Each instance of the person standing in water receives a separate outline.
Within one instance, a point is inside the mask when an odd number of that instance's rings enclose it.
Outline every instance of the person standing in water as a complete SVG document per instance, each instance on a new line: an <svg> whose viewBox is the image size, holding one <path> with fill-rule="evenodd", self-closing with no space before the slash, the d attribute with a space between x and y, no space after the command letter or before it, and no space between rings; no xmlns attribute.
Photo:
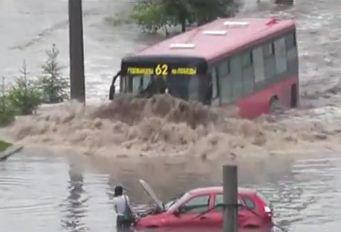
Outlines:
<svg viewBox="0 0 341 232"><path fill-rule="evenodd" d="M116 225L117 229L117 232L125 232L130 231L130 227L134 222L134 216L130 206L129 198L127 195L123 194L123 187L121 186L116 186L114 192L114 205L115 211L117 215Z"/></svg>

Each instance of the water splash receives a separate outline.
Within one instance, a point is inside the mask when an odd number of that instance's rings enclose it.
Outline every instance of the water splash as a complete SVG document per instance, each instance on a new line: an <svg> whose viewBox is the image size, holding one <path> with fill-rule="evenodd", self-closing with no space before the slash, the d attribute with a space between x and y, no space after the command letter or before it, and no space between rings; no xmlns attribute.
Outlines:
<svg viewBox="0 0 341 232"><path fill-rule="evenodd" d="M37 115L19 118L7 131L15 140L28 144L44 144L57 147L68 147L89 155L101 155L115 157L149 156L170 155L184 155L197 156L203 159L210 159L222 157L233 160L240 156L281 155L287 153L306 153L315 149L323 149L331 151L341 149L337 142L341 135L341 125L334 122L341 119L341 109L333 106L295 111L290 111L278 116L263 116L254 121L234 117L234 111L204 106L199 103L187 102L168 96L156 96L149 99L137 99L129 97L115 100L114 102L97 106L84 106L74 103L68 103L50 107L43 107Z"/></svg>

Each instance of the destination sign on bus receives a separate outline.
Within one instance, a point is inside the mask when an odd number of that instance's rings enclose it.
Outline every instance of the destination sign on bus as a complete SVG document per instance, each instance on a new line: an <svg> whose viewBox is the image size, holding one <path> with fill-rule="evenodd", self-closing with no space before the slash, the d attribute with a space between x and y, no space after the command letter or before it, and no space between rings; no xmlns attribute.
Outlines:
<svg viewBox="0 0 341 232"><path fill-rule="evenodd" d="M127 74L134 75L143 75L147 76L151 75L164 76L170 75L170 74L175 76L178 75L183 75L190 76L197 75L197 68L195 67L171 67L170 69L169 65L165 64L157 64L155 68L153 67L147 67L131 66L127 68Z"/></svg>

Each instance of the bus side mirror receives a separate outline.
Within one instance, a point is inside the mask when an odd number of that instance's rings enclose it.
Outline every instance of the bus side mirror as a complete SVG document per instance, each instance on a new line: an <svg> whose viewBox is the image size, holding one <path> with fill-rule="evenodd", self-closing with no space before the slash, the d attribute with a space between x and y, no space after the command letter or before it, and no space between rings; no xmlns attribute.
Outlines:
<svg viewBox="0 0 341 232"><path fill-rule="evenodd" d="M109 100L113 100L115 95L115 87L114 83L112 84L111 84L109 92Z"/></svg>
<svg viewBox="0 0 341 232"><path fill-rule="evenodd" d="M121 75L121 71L119 71L113 78L112 83L110 87L109 94L109 100L113 100L115 95L115 83L117 78Z"/></svg>

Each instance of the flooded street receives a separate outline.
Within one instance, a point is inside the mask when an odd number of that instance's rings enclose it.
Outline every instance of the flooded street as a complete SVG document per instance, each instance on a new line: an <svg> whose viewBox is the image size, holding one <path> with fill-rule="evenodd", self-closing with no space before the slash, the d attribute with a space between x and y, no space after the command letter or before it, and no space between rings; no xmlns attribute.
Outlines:
<svg viewBox="0 0 341 232"><path fill-rule="evenodd" d="M205 185L217 185L221 180L217 175L222 173L218 165L215 170L206 163L200 163L201 171L189 171L185 168L181 171L178 165L157 161L150 162L147 169L159 174L167 164L168 174L163 181L148 174L140 168L129 169L129 167L121 168L120 161L102 162L106 165L97 163L97 168L92 168L89 161L73 160L46 153L36 156L29 151L25 151L0 164L0 226L3 231L52 232L67 231L115 231L115 224L112 199L114 183L123 183L129 191L134 202L145 202L148 198L142 193L142 189L138 184L138 178L142 177L149 181L163 200L188 189ZM246 165L241 165L240 176L240 185L256 188L272 201L275 211L275 219L278 225L292 232L314 231L336 231L341 225L339 221L341 214L339 209L341 205L341 158L331 155L321 158L314 158L285 163L279 160L271 162L274 164L280 161L285 168L266 172L267 168L258 170L258 179L253 178L255 170L249 171ZM213 171L204 174L205 167ZM140 161L141 164L148 161Z"/></svg>
<svg viewBox="0 0 341 232"><path fill-rule="evenodd" d="M59 61L65 68L63 72L67 78L69 74L68 67L69 66L68 19L68 0L58 0L51 2L36 0L29 0L25 1L15 0L0 0L0 39L1 43L0 50L1 57L0 62L0 76L6 77L6 83L13 81L15 77L19 75L19 69L25 59L30 76L35 77L41 75L41 66L46 59L45 51L51 48L52 44L56 44L56 46L60 51ZM138 32L137 26L133 24L125 24L114 27L110 22L110 18L119 19L121 14L126 17L125 12L131 7L132 3L126 0L83 0L84 24L85 69L86 75L86 87L88 99L97 101L106 99L106 95L113 76L118 70L120 66L120 59L125 55L155 40L155 38L151 38Z"/></svg>
<svg viewBox="0 0 341 232"><path fill-rule="evenodd" d="M112 231L114 224L113 217L113 208L107 195L110 189L106 181L108 180L107 175L92 173L81 173L75 172L62 158L50 158L43 156L37 156L27 153L18 156L6 162L0 164L0 191L1 195L0 202L0 225L3 231L94 231ZM97 212L106 212L99 216Z"/></svg>
<svg viewBox="0 0 341 232"><path fill-rule="evenodd" d="M189 104L189 115L200 116L195 122L189 122L191 118L177 111L178 102L163 98L107 106L97 105L84 110L78 105L71 105L41 109L51 114L20 118L9 130L15 141L24 145L41 144L54 148L54 152L27 149L4 162L0 162L0 231L50 232L115 231L115 218L112 201L114 184L121 183L126 186L134 202L143 203L147 201L142 189L137 183L140 177L149 181L163 201L179 193L195 187L221 184L221 163L238 160L240 185L257 189L273 202L277 224L289 231L300 232L338 231L341 226L341 159L340 155L341 123L341 78L341 49L341 5L332 0L297 0L293 7L276 6L269 0L245 0L238 16L252 17L277 15L286 18L295 18L297 22L300 63L300 84L302 100L302 107L274 118L263 118L253 121L234 119L209 123L217 116L216 112ZM40 0L0 0L0 77L5 76L7 83L13 82L24 59L32 76L40 75L42 64L46 58L44 51L55 44L60 51L60 62L66 67L63 72L68 77L68 31L67 0L44 1ZM126 23L115 25L111 22L127 15L134 1L126 0L83 0L84 16L85 67L87 99L91 102L105 101L112 76L118 71L122 57L159 39L161 37L142 34L134 24ZM74 148L86 157L81 159L58 149L65 146ZM189 127L190 123L198 123L196 128ZM288 152L303 155L289 156ZM309 156L312 150L318 155ZM134 107L138 113L130 111Z"/></svg>
<svg viewBox="0 0 341 232"><path fill-rule="evenodd" d="M300 74L302 95L309 99L329 90L339 83L338 75L341 70L338 64L341 58L340 51L333 48L341 46L340 12L341 5L332 0L325 0L311 1L307 0L299 1L291 8L276 6L269 0L262 0L257 4L257 0L244 0L238 17L265 16L276 15L280 17L293 18L297 21L300 62ZM7 82L11 82L19 74L18 69L25 58L30 74L34 76L40 75L42 65L46 58L45 51L55 44L60 51L60 63L65 66L64 73L68 77L68 27L67 0L59 0L49 2L38 0L0 0L0 53L2 57L0 61L0 76L7 77ZM117 23L113 25L112 21L127 21L129 10L132 5L132 1L126 0L83 0L84 21L85 66L87 98L93 101L101 101L107 99L108 89L113 75L119 70L121 57L140 49L160 39L156 36L144 35L135 24L127 23Z"/></svg>

